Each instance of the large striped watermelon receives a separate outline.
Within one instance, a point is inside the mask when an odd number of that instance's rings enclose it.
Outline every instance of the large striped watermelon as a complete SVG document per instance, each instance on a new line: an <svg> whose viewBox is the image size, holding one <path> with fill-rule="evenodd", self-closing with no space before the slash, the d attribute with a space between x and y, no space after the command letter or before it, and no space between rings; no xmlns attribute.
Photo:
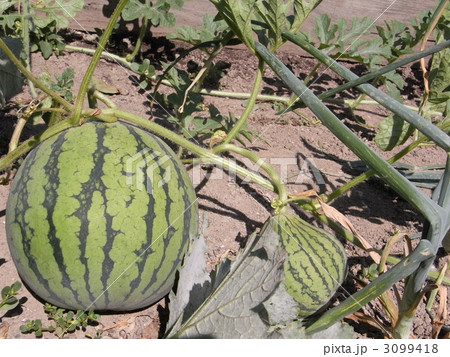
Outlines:
<svg viewBox="0 0 450 357"><path fill-rule="evenodd" d="M273 217L274 222L273 227L281 238L281 242L287 253L287 259L284 265L285 278L284 283L287 291L299 304L299 315L305 317L314 313L324 306L329 301L345 278L347 257L343 247L336 237L325 231L308 223L297 216L281 214Z"/></svg>
<svg viewBox="0 0 450 357"><path fill-rule="evenodd" d="M157 137L134 126L120 122L113 123L91 122L65 131L42 143L29 153L17 173L13 183L7 205L6 226L9 247L18 271L25 283L41 298L57 306L73 309L87 309L124 311L145 307L157 301L171 290L176 274L188 245L190 235L197 232L197 207L195 193L185 169L168 146Z"/></svg>

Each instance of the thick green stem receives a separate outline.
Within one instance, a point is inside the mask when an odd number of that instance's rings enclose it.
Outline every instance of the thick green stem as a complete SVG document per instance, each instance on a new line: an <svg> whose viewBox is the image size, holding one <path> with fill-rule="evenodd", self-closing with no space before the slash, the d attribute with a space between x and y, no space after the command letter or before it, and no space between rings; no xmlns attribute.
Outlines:
<svg viewBox="0 0 450 357"><path fill-rule="evenodd" d="M421 132L435 142L439 146L449 153L450 149L450 137L444 132L416 113L410 110L386 94L368 84L364 83L357 86L360 91L366 94L388 109L413 125ZM318 59L332 70L344 78L349 81L357 80L358 76L319 50L298 36L284 33L283 36L288 36L290 40Z"/></svg>
<svg viewBox="0 0 450 357"><path fill-rule="evenodd" d="M123 57L104 51L101 52L101 57L105 58L110 59L130 69L131 69L131 63L129 62ZM86 54L93 55L95 54L96 50L88 48L86 48L70 45L66 45L64 48L65 51L69 51L82 53Z"/></svg>
<svg viewBox="0 0 450 357"><path fill-rule="evenodd" d="M317 96L322 99L329 97L342 91L368 82L378 77L394 70L400 67L405 65L416 61L433 54L442 50L450 45L450 40L441 43L433 46L427 49L413 54L390 64L383 67L378 70L374 71L336 87L329 90ZM291 38L289 32L282 33L290 38Z"/></svg>
<svg viewBox="0 0 450 357"><path fill-rule="evenodd" d="M197 92L204 95L220 97L226 97L236 99L247 99L251 97L251 93L237 92L232 92L222 91L207 89L201 89ZM285 97L281 96L271 95L258 94L255 100L267 101L280 102L288 104L290 100L290 97Z"/></svg>
<svg viewBox="0 0 450 357"><path fill-rule="evenodd" d="M134 59L139 52L144 38L146 33L148 29L148 20L147 16L144 16L142 20L140 31L137 39L135 47L131 54L127 55L126 60L130 62ZM150 7L150 5L149 0L146 0L146 6Z"/></svg>
<svg viewBox="0 0 450 357"><path fill-rule="evenodd" d="M324 201L328 203L332 201L360 183L377 174L373 169L369 169L371 170L365 172L337 189L330 194L324 197ZM409 145L386 161L391 164L397 161L406 155L410 152L415 148L428 139L428 138L423 136Z"/></svg>
<svg viewBox="0 0 450 357"><path fill-rule="evenodd" d="M75 103L74 114L72 118L74 124L79 124L81 119L81 115L83 103L84 99L89 88L91 79L95 69L101 57L103 51L112 33L114 27L123 9L129 0L120 0L109 20L109 21L103 34L94 53L89 65L86 71L80 86Z"/></svg>
<svg viewBox="0 0 450 357"><path fill-rule="evenodd" d="M442 211L440 207L428 197L419 190L388 163L380 157L371 149L365 144L330 111L317 97L274 56L263 46L257 43L256 48L257 52L267 61L270 66L293 91L302 98L303 102L308 106L330 131L359 157L366 162L367 165L376 171L378 175L422 213L428 220L434 224L440 221Z"/></svg>
<svg viewBox="0 0 450 357"><path fill-rule="evenodd" d="M238 134L246 122L255 104L262 80L265 61L259 58L258 66L252 92L249 99L246 107L244 111L239 119L230 131L227 136L223 141L224 145L230 143Z"/></svg>

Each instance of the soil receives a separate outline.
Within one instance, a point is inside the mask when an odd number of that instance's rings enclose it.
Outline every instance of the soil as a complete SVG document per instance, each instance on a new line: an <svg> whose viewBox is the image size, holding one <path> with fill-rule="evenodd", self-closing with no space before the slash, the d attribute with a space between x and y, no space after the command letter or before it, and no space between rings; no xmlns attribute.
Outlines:
<svg viewBox="0 0 450 357"><path fill-rule="evenodd" d="M301 115L291 112L277 117L273 103L261 101L251 114L248 125L259 137L247 146L275 167L281 176L287 180L289 192L296 193L312 189L319 193L329 193L361 173L355 164L359 159L322 125L317 123L312 113L302 109ZM265 189L229 176L218 168L200 167L190 173L198 196L201 220L208 219L209 224L203 233L209 246L207 257L210 266L224 258L233 258L237 250L244 245L247 236L260 228L272 212L270 202L274 195ZM377 249L382 249L395 231L400 231L412 236L422 231L423 219L416 210L379 180L372 179L360 184L334 201L332 205L349 219L359 234ZM135 312L102 314L99 325L67 335L66 338L84 338L87 334L94 335L99 328L104 329L103 338L157 338L162 336L168 313L166 298L148 308ZM215 62L221 64L221 75L206 82L209 88L232 92L250 92L257 62L244 48L223 50ZM118 88L120 93L110 97L120 108L149 118L149 91L138 90L130 71L111 61L102 59L95 73L96 77ZM19 293L21 304L16 309L0 314L0 338L20 339L35 338L32 334L22 334L18 328L28 320L41 319L44 325L48 323L42 302L23 286ZM353 118L351 111L338 106L329 106L365 143L387 159L395 152L381 152L373 142L377 125L388 113L382 108L373 105L360 107ZM47 62L39 55L33 55L32 68L35 75L45 71L59 75L64 68L72 67L75 71L75 92L80 82L91 56L66 51L62 57L52 56ZM19 279L7 248L4 225L5 209L10 185L0 185L0 286L10 285ZM354 278L372 263L365 252L348 243L344 245L349 256L350 274L333 301L341 300L359 288ZM18 103L30 100L28 91L24 90L0 112L0 155L6 154L8 141L15 124ZM157 63L161 60L171 61L179 55L186 46L175 42L168 42L162 38L154 38L144 45L142 57ZM413 105L418 105L422 88L421 76L418 64L399 70L405 79L404 100ZM445 152L434 146L424 146L405 157L402 162L415 166L442 164L446 158ZM312 58L281 50L277 55L299 77L303 78L316 65ZM231 112L238 118L243 109L243 101L226 97L204 96L205 107L213 103L224 115ZM432 323L421 301L411 334L417 338L430 338ZM310 87L317 92L342 83L329 69L320 68ZM268 68L264 74L263 93L289 95L288 90ZM347 320L355 329L357 338L383 338L383 331L366 323ZM95 35L83 35L75 31L64 34L71 44L92 48ZM205 57L201 52L195 52L177 66L192 71L201 66ZM369 316L387 319L378 304L374 302L360 310ZM166 125L166 112L160 108L155 111L155 120ZM27 127L22 135L23 140L42 129L42 125L37 127ZM112 50L128 50L130 40L118 38L118 46ZM347 67L360 75L364 69L354 63L344 62ZM305 164L307 159L319 170L320 176L314 176ZM296 211L306 219L313 222L308 213ZM395 253L401 253L403 247L399 244L395 246ZM45 333L43 338L56 338L55 334ZM349 91L347 97L355 97L355 92ZM162 86L161 92L170 90Z"/></svg>

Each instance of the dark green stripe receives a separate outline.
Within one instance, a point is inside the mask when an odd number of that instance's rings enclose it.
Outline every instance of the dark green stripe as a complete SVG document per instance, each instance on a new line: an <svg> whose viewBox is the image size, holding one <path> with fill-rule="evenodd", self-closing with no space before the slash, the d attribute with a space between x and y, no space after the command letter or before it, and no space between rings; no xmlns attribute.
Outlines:
<svg viewBox="0 0 450 357"><path fill-rule="evenodd" d="M12 186L10 195L14 195L16 205L8 208L8 211L13 210L13 213L7 212L9 217L14 217L14 222L17 223L20 228L23 251L23 255L26 259L28 263L22 262L15 262L20 272L22 264L27 264L30 269L30 271L34 273L34 277L44 288L47 292L48 298L58 301L63 302L52 290L49 285L48 281L41 272L36 260L31 256L31 241L35 235L34 230L25 220L25 213L30 207L27 200L28 194L26 181L25 179L32 176L32 169L35 161L37 150L33 150L28 155L22 164L17 174ZM8 234L9 238L14 240L19 238L15 236L13 237L9 234ZM7 228L10 224L12 223L8 223ZM21 206L22 210L19 209Z"/></svg>
<svg viewBox="0 0 450 357"><path fill-rule="evenodd" d="M107 188L101 178L109 173L103 171L103 164L105 160L104 158L106 154L112 151L104 145L104 140L107 133L107 124L96 123L97 141L97 148L93 156L94 168L91 174L93 180L98 184L98 190L103 198L103 202L107 202L106 192ZM108 280L114 267L114 262L109 253L112 251L114 239L119 232L112 228L112 222L113 218L105 208L104 215L106 222L106 227L105 234L107 238L104 247L103 245L104 259L102 266L102 271L101 282L103 286L103 294L105 301L105 305L108 306L110 302L109 297L108 284Z"/></svg>
<svg viewBox="0 0 450 357"><path fill-rule="evenodd" d="M148 259L152 259L154 253L155 253L151 246L151 238L153 235L153 226L155 222L156 215L154 211L155 203L155 198L151 195L149 195L149 202L147 206L147 212L144 216L144 220L146 225L146 233L147 239L135 253L136 257L140 257L137 263L138 275L131 281L129 286L130 288L128 293L124 298L124 302L130 298L140 286L144 269ZM148 147L143 141L140 133L133 126L127 125L130 134L134 137L137 144L136 152L141 152ZM153 152L152 151L142 157L146 164L144 167L144 171ZM148 193L150 188L147 185L150 180L146 180L146 189Z"/></svg>
<svg viewBox="0 0 450 357"><path fill-rule="evenodd" d="M166 273L166 279L162 280L157 288L158 290L167 284L167 279L172 280L176 270L178 269L182 259L183 258L181 252L184 251L189 240L189 225L192 207L190 207L192 201L189 196L189 187L185 180L186 175L181 165L174 164L171 160L171 169L175 171L177 180L173 181L178 185L177 195L181 195L183 201L183 205L176 203L170 198L169 191L169 185L166 181L162 187L166 193L167 203L164 214L167 230L166 237L163 242L164 246L163 254L161 257L160 263L153 275L152 280L158 281L158 272L163 264L167 265L166 258L166 252L170 251L169 245L172 243L172 237L177 233L170 221L170 214L176 212L177 216L177 220L181 219L181 215L183 215L183 223L181 229L183 230L179 236L182 241L175 244L179 244L179 251L174 255L178 258L171 262L171 269L169 273ZM175 159L175 154L158 138L154 139L159 143L159 147L164 154ZM154 283L150 282L143 291L144 295L152 286ZM175 204L175 208L171 206Z"/></svg>
<svg viewBox="0 0 450 357"><path fill-rule="evenodd" d="M78 234L80 254L80 262L84 265L85 269L84 276L85 288L91 302L95 301L97 292L95 287L91 287L90 280L86 247L89 234L89 226L90 222L88 216L89 211L92 206L95 192L100 192L105 202L104 190L104 186L101 179L103 175L102 166L104 156L109 150L100 144L105 131L105 126L97 124L95 130L97 137L97 147L95 151L92 155L93 167L89 173L89 178L86 182L82 183L79 194L74 196L78 201L80 205L74 212L73 216L77 217L81 225ZM105 262L103 265L103 278L105 271L109 271L109 265L113 263L106 254ZM105 211L105 218L110 224L111 218ZM106 287L106 283L101 279L104 291ZM86 124L86 128L93 124ZM109 247L106 243L105 247Z"/></svg>
<svg viewBox="0 0 450 357"><path fill-rule="evenodd" d="M339 242L329 233L306 222L295 216L278 216L274 219L278 223L274 225L275 230L281 237L281 241L288 254L288 260L285 264L286 288L299 304L301 313L307 315L317 310L330 299L342 281L345 267L345 252Z"/></svg>
<svg viewBox="0 0 450 357"><path fill-rule="evenodd" d="M316 260L314 264L320 263L323 268L332 275L336 275L341 278L343 265L342 259L345 259L344 253L341 245L332 235L299 219L288 220L290 227L290 231L293 236L299 239L302 238L302 242L310 247L310 249L304 248L311 253L315 253ZM318 249L309 242L319 245L319 249ZM334 267L334 274L330 269ZM331 283L334 285L337 283L333 282Z"/></svg>
<svg viewBox="0 0 450 357"><path fill-rule="evenodd" d="M285 224L286 226L284 227L291 236L287 236L287 240L294 240L294 246L298 243L299 248L306 252L306 256L307 256L309 260L309 264L306 266L310 266L315 270L316 276L324 280L324 275L326 275L326 280L329 280L329 276L325 272L321 273L319 269L318 264L320 264L322 268L326 270L327 262L322 259L324 257L317 255L321 253L315 249L310 242L315 237L311 237L308 233L311 233L306 230L304 225L299 224L295 221L289 219ZM318 240L314 242L321 246L321 250L325 250L327 247ZM312 290L313 286L312 286L307 287ZM329 288L329 283L327 283L327 288ZM286 231L283 235L286 236ZM294 256L295 258L295 251Z"/></svg>
<svg viewBox="0 0 450 357"><path fill-rule="evenodd" d="M63 152L62 147L63 144L66 140L67 131L57 137L56 141L51 146L51 150L52 154L50 155L47 163L44 167L44 171L46 172L49 179L47 183L44 186L46 195L43 206L47 211L47 220L50 227L48 234L49 241L53 248L53 254L62 275L61 285L69 289L73 294L73 296L77 303L82 304L79 299L78 292L72 288L70 276L67 271L67 266L63 256L60 239L65 237L57 237L56 228L56 224L59 222L54 222L53 213L58 196L58 192L60 185L66 184L59 181L59 169L57 164L61 153Z"/></svg>

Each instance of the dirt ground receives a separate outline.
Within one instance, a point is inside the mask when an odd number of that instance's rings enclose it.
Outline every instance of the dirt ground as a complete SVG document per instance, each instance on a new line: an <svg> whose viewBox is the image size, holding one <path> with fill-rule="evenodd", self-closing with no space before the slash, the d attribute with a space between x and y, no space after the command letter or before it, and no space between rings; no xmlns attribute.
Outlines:
<svg viewBox="0 0 450 357"><path fill-rule="evenodd" d="M289 183L290 193L313 189L320 193L329 193L360 173L352 164L359 159L335 138L323 125L310 122L294 113L277 116L271 102L259 102L249 121L249 128L259 134L259 139L248 145L271 164ZM201 221L206 216L210 224L204 233L210 249L207 258L211 265L225 257L233 258L247 236L261 227L271 213L270 202L274 195L259 187L231 178L215 167L211 172L201 168L191 174L199 201ZM402 231L412 236L422 230L422 217L405 201L379 181L375 179L363 183L333 202L333 206L346 216L365 239L376 248L381 249L395 231ZM146 309L126 314L102 314L99 325L66 336L69 338L84 338L86 333L95 336L95 330L103 328L103 338L158 338L163 331L167 316L167 298ZM131 72L111 61L102 59L94 75L119 89L121 93L110 97L120 108L144 116L149 116L148 102L151 91L139 92L130 76ZM257 62L245 50L225 49L217 60L223 61L223 77L208 84L215 89L233 92L250 92ZM0 338L35 338L30 334L22 334L18 328L28 319L40 319L46 325L47 319L42 307L43 303L24 287L19 292L21 306L0 316ZM373 142L377 124L388 114L377 106L365 106L356 112L356 121L349 111L338 107L330 108L371 147L378 151ZM46 62L38 55L33 56L32 70L36 75L42 72L61 73L64 68L71 67L75 70L75 91L91 57L80 53L66 52L61 58L52 57ZM0 186L0 286L8 285L19 279L7 248L4 226L5 208L10 185ZM182 45L155 39L144 46L144 57L152 60L173 60L180 52ZM433 146L426 146L418 149L401 161L416 166L440 164L445 162L445 152ZM417 106L422 85L418 67L416 63L410 68L402 69L405 79L404 99ZM0 115L0 155L6 154L8 139L14 126L18 107L12 101ZM311 58L280 51L279 58L302 78L315 64ZM238 117L243 110L242 100L205 96L205 107L212 103L224 114L231 112ZM351 275L357 275L372 262L364 252L346 243ZM431 338L431 321L421 302L412 333L416 338ZM332 72L322 67L311 88L317 92L341 82ZM265 71L263 92L288 95L287 90L269 69ZM383 338L382 332L364 323L353 323L358 338ZM180 62L180 68L194 68L205 59L199 52ZM350 275L335 299L345 298L357 288ZM74 45L92 46L92 39L72 32L69 37ZM383 316L375 302L362 310L370 316ZM323 181L312 175L305 165L307 159L316 166ZM25 91L16 97L16 101L29 99L29 94ZM156 119L164 123L165 113L158 109ZM345 63L358 74L362 69L351 63ZM33 133L32 128L26 128L22 140ZM381 152L382 157L388 158L394 154ZM53 334L45 333L44 338L56 338ZM313 115L304 110L305 117ZM395 252L402 252L399 244ZM309 220L308 214L301 213Z"/></svg>

